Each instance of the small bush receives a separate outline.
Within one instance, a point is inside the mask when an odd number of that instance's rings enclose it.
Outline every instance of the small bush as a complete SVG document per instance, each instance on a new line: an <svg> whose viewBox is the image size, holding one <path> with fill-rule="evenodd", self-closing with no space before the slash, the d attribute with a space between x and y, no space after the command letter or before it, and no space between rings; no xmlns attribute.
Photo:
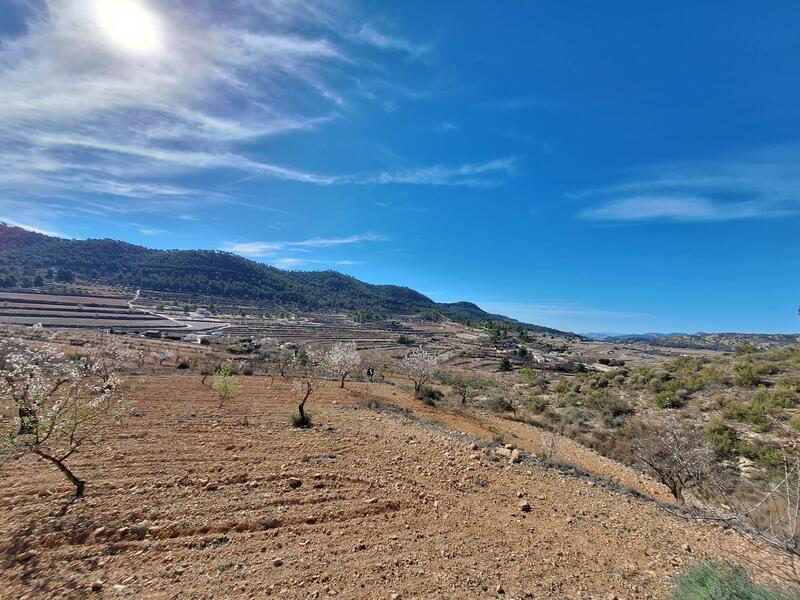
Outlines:
<svg viewBox="0 0 800 600"><path fill-rule="evenodd" d="M441 391L429 386L423 386L418 395L418 398L425 404L429 406L435 406L437 402L441 401L445 395Z"/></svg>
<svg viewBox="0 0 800 600"><path fill-rule="evenodd" d="M799 431L800 431L800 413L796 414L790 421L790 426Z"/></svg>
<svg viewBox="0 0 800 600"><path fill-rule="evenodd" d="M499 367L499 371L504 372L510 372L512 369L512 365L510 361L507 357L504 357L501 361Z"/></svg>
<svg viewBox="0 0 800 600"><path fill-rule="evenodd" d="M733 382L736 386L743 387L756 387L762 384L763 380L753 366L753 365L740 363L734 366L734 371Z"/></svg>
<svg viewBox="0 0 800 600"><path fill-rule="evenodd" d="M800 600L800 590L780 589L776 587L758 585L752 581L744 568L728 562L702 562L694 565L676 578L672 600Z"/></svg>
<svg viewBox="0 0 800 600"><path fill-rule="evenodd" d="M548 408L549 404L549 400L542 396L534 396L529 399L527 405L528 409L532 412L536 414L540 414Z"/></svg>
<svg viewBox="0 0 800 600"><path fill-rule="evenodd" d="M296 428L308 428L312 426L310 415L306 414L302 415L298 413L292 414L292 426Z"/></svg>
<svg viewBox="0 0 800 600"><path fill-rule="evenodd" d="M657 393L654 399L655 404L659 407L665 409L679 408L685 405L685 400L675 391L666 390Z"/></svg>
<svg viewBox="0 0 800 600"><path fill-rule="evenodd" d="M726 425L722 419L715 419L710 422L706 428L705 435L714 450L719 457L727 458L735 455L738 451L739 439L736 430Z"/></svg>

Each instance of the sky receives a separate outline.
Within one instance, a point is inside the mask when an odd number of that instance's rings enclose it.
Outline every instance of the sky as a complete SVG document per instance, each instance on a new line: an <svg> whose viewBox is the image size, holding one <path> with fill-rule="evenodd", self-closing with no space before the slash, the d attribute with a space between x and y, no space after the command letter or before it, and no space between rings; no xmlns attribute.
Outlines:
<svg viewBox="0 0 800 600"><path fill-rule="evenodd" d="M156 248L217 248L285 269L335 269L369 282L407 285L439 301L466 300L525 321L580 332L800 332L800 40L796 28L800 12L797 2L682 1L665 3L623 1L347 2L335 0L0 0L0 221L63 237L119 239Z"/></svg>

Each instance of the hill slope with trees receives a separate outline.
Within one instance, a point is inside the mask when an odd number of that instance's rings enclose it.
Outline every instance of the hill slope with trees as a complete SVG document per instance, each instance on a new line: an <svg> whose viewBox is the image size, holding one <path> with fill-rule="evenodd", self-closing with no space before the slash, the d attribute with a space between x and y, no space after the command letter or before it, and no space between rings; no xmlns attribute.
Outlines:
<svg viewBox="0 0 800 600"><path fill-rule="evenodd" d="M285 271L226 252L207 250L156 250L109 239L72 240L47 236L0 223L0 287L33 287L49 280L68 282L75 278L129 287L251 301L277 308L307 310L364 310L386 315L439 315L463 321L514 321L508 317L487 313L471 302L437 303L420 293L406 287L391 285L373 285L334 271Z"/></svg>

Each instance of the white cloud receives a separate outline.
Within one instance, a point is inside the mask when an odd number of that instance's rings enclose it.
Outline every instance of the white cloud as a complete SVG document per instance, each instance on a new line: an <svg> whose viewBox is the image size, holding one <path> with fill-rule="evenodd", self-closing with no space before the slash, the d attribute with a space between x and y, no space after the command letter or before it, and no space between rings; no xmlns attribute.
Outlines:
<svg viewBox="0 0 800 600"><path fill-rule="evenodd" d="M516 174L518 167L518 159L514 157L510 157L479 163L464 164L457 166L448 166L438 165L395 171L387 171L364 177L361 182L382 184L393 183L477 187L489 187L503 183Z"/></svg>
<svg viewBox="0 0 800 600"><path fill-rule="evenodd" d="M267 256L274 256L277 252L288 250L308 251L313 249L326 248L372 241L385 241L389 238L369 233L336 238L313 238L297 241L282 241L268 242L264 241L242 242L225 242L220 249L248 256L262 257ZM303 262L315 262L311 259L303 259ZM279 259L285 261L290 259Z"/></svg>
<svg viewBox="0 0 800 600"><path fill-rule="evenodd" d="M129 0L146 7L157 39L148 52L124 51L105 30L95 14L101 0L30 0L21 4L26 26L14 35L0 36L0 193L11 202L20 199L58 204L62 212L100 215L154 212L176 215L188 214L196 203L234 202L223 193L190 183L186 176L214 171L216 175L238 174L318 186L376 184L491 186L503 182L515 172L513 158L450 166L434 165L396 171L328 174L288 165L254 149L254 139L291 134L311 134L334 120L355 115L354 98L396 106L398 98L421 98L428 94L381 76L387 69L354 53L365 44L418 58L430 53L430 46L385 33L362 21L353 10L336 1L272 0L236 0L222 5L178 0Z"/></svg>
<svg viewBox="0 0 800 600"><path fill-rule="evenodd" d="M614 201L600 206L583 210L578 216L583 219L609 221L643 221L660 220L683 221L717 221L752 218L763 216L758 206L751 202L715 202L705 198L695 198L660 196L641 196Z"/></svg>
<svg viewBox="0 0 800 600"><path fill-rule="evenodd" d="M69 238L70 236L54 231L29 224L21 223L13 220L6 217L0 216L0 223L10 226L19 228L28 231L54 237L65 238Z"/></svg>
<svg viewBox="0 0 800 600"><path fill-rule="evenodd" d="M342 266L362 264L360 261L346 260L310 259L299 258L295 257L288 257L286 258L279 258L270 261L273 266L283 269L291 269L308 265L319 265Z"/></svg>
<svg viewBox="0 0 800 600"><path fill-rule="evenodd" d="M454 123L450 121L442 121L433 126L433 130L439 132L448 132L457 131L461 128Z"/></svg>
<svg viewBox="0 0 800 600"><path fill-rule="evenodd" d="M432 47L428 44L414 43L404 38L387 34L377 30L374 26L367 24L363 24L355 34L355 38L362 42L370 45L382 50L390 50L403 52L414 58L420 58L426 56L432 51Z"/></svg>
<svg viewBox="0 0 800 600"><path fill-rule="evenodd" d="M140 234L147 236L161 235L162 234L167 233L166 230L161 229L157 228L147 227L143 227L139 229Z"/></svg>
<svg viewBox="0 0 800 600"><path fill-rule="evenodd" d="M582 190L568 195L570 199L595 203L581 210L577 216L583 219L624 222L662 220L693 222L787 217L800 215L800 143L754 148L714 160L695 162L666 163L632 170L626 178L606 186Z"/></svg>

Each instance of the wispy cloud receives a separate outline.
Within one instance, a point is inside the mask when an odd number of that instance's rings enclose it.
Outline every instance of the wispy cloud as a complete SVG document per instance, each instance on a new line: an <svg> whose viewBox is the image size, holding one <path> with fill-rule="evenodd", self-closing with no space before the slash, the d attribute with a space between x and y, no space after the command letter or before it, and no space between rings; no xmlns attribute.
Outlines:
<svg viewBox="0 0 800 600"><path fill-rule="evenodd" d="M284 269L291 269L304 266L311 265L347 266L352 265L363 264L359 261L349 260L309 259L293 257L289 257L285 258L280 258L269 261L274 266Z"/></svg>
<svg viewBox="0 0 800 600"><path fill-rule="evenodd" d="M454 123L450 121L445 120L436 124L431 128L435 131L444 133L448 132L457 131L461 128Z"/></svg>
<svg viewBox="0 0 800 600"><path fill-rule="evenodd" d="M698 222L774 218L800 215L800 144L786 144L756 148L716 160L661 164L633 170L624 178L609 185L579 191L568 195L571 199L593 203L579 211L578 215L581 219L619 222L668 221Z"/></svg>
<svg viewBox="0 0 800 600"><path fill-rule="evenodd" d="M652 317L652 315L645 313L620 311L593 307L577 303L531 303L499 302L481 302L480 306L485 310L502 314L525 315L518 318L529 319L538 319L545 320L551 317L605 318L622 319L638 319Z"/></svg>
<svg viewBox="0 0 800 600"><path fill-rule="evenodd" d="M0 223L10 226L19 228L28 231L54 237L66 238L71 237L64 234L39 227L35 225L28 224L15 221L6 217L0 216Z"/></svg>
<svg viewBox="0 0 800 600"><path fill-rule="evenodd" d="M301 250L301 251L355 244L363 242L386 241L386 237L370 233L336 238L313 238L297 241L263 241L241 242L224 242L220 249L248 256L262 257L273 256L279 252L287 250ZM306 262L315 262L311 259L302 259Z"/></svg>
<svg viewBox="0 0 800 600"><path fill-rule="evenodd" d="M430 44L412 42L402 37L392 35L379 31L373 26L369 24L364 24L358 30L355 35L356 39L382 50L390 50L403 52L414 58L420 58L426 56L431 52L432 48Z"/></svg>
<svg viewBox="0 0 800 600"><path fill-rule="evenodd" d="M658 196L642 196L615 201L593 208L588 208L579 213L580 218L590 220L613 221L642 221L659 220L682 221L719 221L774 216L778 214L765 214L756 202L715 202L706 198L697 198Z"/></svg>
<svg viewBox="0 0 800 600"><path fill-rule="evenodd" d="M149 227L143 227L139 229L140 234L147 236L152 236L159 235L167 233L166 230L157 228Z"/></svg>
<svg viewBox="0 0 800 600"><path fill-rule="evenodd" d="M360 18L353 10L336 1L274 0L238 0L225 7L185 0L141 2L152 26L153 44L147 52L127 52L105 31L97 12L101 3L64 0L31 0L20 4L26 27L12 35L0 35L0 191L10 202L21 200L58 204L62 213L103 214L146 212L185 215L199 203L233 202L234 198L186 176L214 173L203 181L225 181L228 173L315 186L385 184L491 186L511 175L513 168L508 159L448 166L422 166L397 172L387 169L361 173L325 173L284 163L255 148L254 141L276 136L313 134L333 121L356 114L355 98L385 104L425 96L425 92L384 76L385 67L356 53L366 45L381 50L388 58L392 51L417 59L431 55L432 45L391 34Z"/></svg>
<svg viewBox="0 0 800 600"><path fill-rule="evenodd" d="M476 163L453 166L438 165L394 171L388 171L366 176L358 180L359 182L380 184L395 183L427 185L459 186L474 187L489 187L502 184L517 173L519 161L516 157L508 157L480 163Z"/></svg>

